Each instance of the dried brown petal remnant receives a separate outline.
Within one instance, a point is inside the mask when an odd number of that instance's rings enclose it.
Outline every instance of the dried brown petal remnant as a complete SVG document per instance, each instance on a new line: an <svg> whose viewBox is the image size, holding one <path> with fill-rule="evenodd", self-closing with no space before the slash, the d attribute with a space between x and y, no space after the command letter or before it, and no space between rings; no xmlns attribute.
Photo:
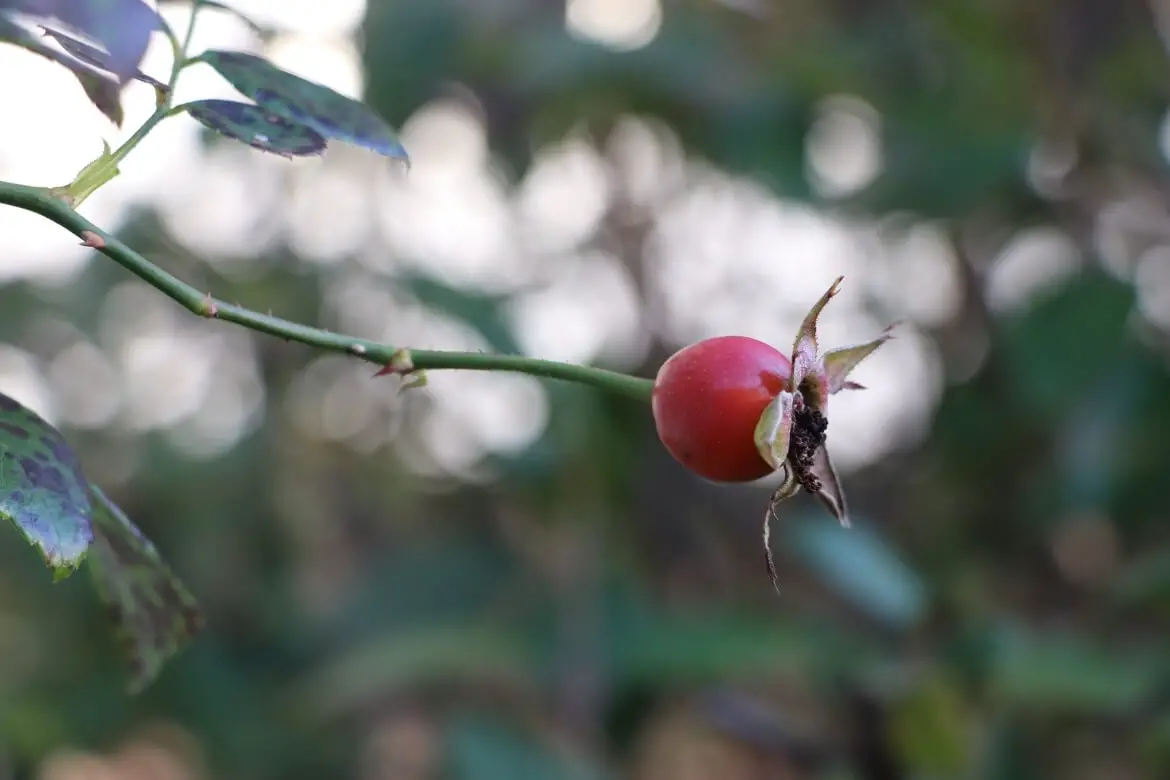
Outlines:
<svg viewBox="0 0 1170 780"><path fill-rule="evenodd" d="M822 310L838 292L842 278L838 278L805 316L794 342L792 354L792 373L785 387L769 405L761 416L755 431L755 444L762 458L783 475L783 480L772 496L764 522L764 545L769 573L775 586L776 574L768 544L770 522L779 503L796 494L801 488L819 498L844 527L850 525L844 494L825 445L828 422L829 396L843 390L862 389L860 385L847 379L850 372L863 360L892 337L889 328L874 340L857 346L822 351L817 339L817 321Z"/></svg>

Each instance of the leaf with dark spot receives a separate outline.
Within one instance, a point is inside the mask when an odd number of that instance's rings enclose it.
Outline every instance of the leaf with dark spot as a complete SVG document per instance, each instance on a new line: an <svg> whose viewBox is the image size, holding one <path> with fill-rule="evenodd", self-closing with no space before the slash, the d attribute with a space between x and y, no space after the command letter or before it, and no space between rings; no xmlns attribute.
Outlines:
<svg viewBox="0 0 1170 780"><path fill-rule="evenodd" d="M93 537L90 519L91 509L87 491L88 483L81 470L75 454L58 431L33 412L11 398L0 394L0 517L9 520L19 528L29 542L38 548L58 579L68 575L82 563Z"/></svg>
<svg viewBox="0 0 1170 780"><path fill-rule="evenodd" d="M196 120L224 135L243 142L257 149L285 156L304 156L322 153L326 146L326 139L309 127L272 115L260 106L235 101L211 99L186 104L185 109Z"/></svg>
<svg viewBox="0 0 1170 780"><path fill-rule="evenodd" d="M130 693L140 692L154 680L164 664L181 650L202 627L203 617L195 600L160 557L154 546L112 501L95 485L92 489L94 501L93 525L95 537L89 563L96 587L114 622L119 639L123 643L131 668Z"/></svg>
<svg viewBox="0 0 1170 780"><path fill-rule="evenodd" d="M80 37L89 38L106 51L106 67L121 84L133 78L146 51L152 34L162 26L162 21L156 10L140 0L0 0L0 13L11 19L12 14L22 14L46 25L60 26Z"/></svg>
<svg viewBox="0 0 1170 780"><path fill-rule="evenodd" d="M275 116L307 126L326 138L339 140L366 148L388 157L404 160L409 159L406 151L385 122L369 108L324 86L283 71L262 58L246 53L210 50L198 58L211 66L240 92Z"/></svg>

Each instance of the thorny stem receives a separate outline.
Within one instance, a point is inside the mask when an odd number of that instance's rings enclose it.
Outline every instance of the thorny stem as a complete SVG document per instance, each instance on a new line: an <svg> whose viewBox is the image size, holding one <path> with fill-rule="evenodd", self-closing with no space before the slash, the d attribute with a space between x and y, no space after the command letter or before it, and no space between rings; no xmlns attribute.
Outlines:
<svg viewBox="0 0 1170 780"><path fill-rule="evenodd" d="M0 181L0 203L37 213L63 227L196 315L228 321L253 330L329 351L349 354L379 365L389 365L401 352L393 346L347 336L289 321L215 299L165 271L110 234L90 222L61 200L38 188ZM442 351L409 350L410 363L414 370L456 369L511 372L576 382L642 401L649 401L653 384L651 380L588 366L550 361L521 356Z"/></svg>
<svg viewBox="0 0 1170 780"><path fill-rule="evenodd" d="M334 352L346 353L383 366L402 359L401 351L393 346L359 339L300 324L217 300L175 277L78 214L70 204L55 196L60 192L0 181L0 203L37 213L57 223L193 313L203 317L221 319L260 332ZM408 350L409 363L413 370L446 369L501 371L576 382L643 401L649 401L653 381L593 367L518 356L444 351ZM110 155L109 164L85 177L99 185L111 178L116 167L158 123L184 109L185 105L173 105L174 88L183 69L199 59L187 56L201 0L193 0L189 25L181 41L169 27L164 28L173 50L173 66L165 91L156 109L132 135Z"/></svg>

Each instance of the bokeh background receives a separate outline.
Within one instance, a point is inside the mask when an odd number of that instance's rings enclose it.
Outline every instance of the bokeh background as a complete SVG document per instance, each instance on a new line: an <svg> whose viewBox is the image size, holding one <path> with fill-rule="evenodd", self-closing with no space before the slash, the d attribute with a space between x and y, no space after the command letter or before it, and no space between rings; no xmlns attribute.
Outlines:
<svg viewBox="0 0 1170 780"><path fill-rule="evenodd" d="M760 520L772 485L717 486L690 476L659 447L647 406L579 387L499 374L435 371L427 388L402 394L368 365L193 317L39 216L0 210L0 387L63 428L91 476L145 529L208 611L208 628L142 697L124 696L125 668L84 575L56 584L14 532L0 546L0 778L54 780L302 779L422 780L1060 778L1154 778L1170 773L1170 121L1170 5L1163 0L449 0L229 1L272 30L264 37L217 10L200 15L194 46L249 50L370 104L401 131L413 169L340 145L318 160L288 162L206 134L189 118L169 119L82 211L191 284L262 311L407 347L510 351L651 375L672 350L707 335L748 334L788 349L801 315L839 273L846 285L822 319L827 344L859 343L900 319L899 335L857 371L868 391L835 396L829 436L859 527L845 533L807 496L787 503L775 534L782 593L771 591L760 554ZM0 45L0 178L59 185L153 109L149 87L128 89L124 130L102 119L65 69ZM203 65L184 75L179 100L233 94ZM164 76L170 50L158 40L143 69ZM190 16L185 3L160 6L180 30Z"/></svg>

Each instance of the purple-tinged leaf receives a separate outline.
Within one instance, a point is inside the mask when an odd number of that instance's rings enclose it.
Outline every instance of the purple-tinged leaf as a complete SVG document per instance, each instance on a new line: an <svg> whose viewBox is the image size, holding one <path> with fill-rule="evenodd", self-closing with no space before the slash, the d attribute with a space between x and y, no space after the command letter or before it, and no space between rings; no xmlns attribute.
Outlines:
<svg viewBox="0 0 1170 780"><path fill-rule="evenodd" d="M87 480L82 473L76 456L59 432L31 410L0 393L0 517L11 521L42 554L57 580L67 576L82 563L93 538Z"/></svg>
<svg viewBox="0 0 1170 780"><path fill-rule="evenodd" d="M766 567L774 589L779 590L778 575L770 545L770 521L776 517L776 510L779 504L795 495L799 490L799 483L792 468L786 463L782 462L780 468L782 475L782 480L780 485L774 492L769 502L763 522L762 537Z"/></svg>
<svg viewBox="0 0 1170 780"><path fill-rule="evenodd" d="M272 115L260 106L230 100L205 100L186 104L185 109L196 120L222 134L261 150L285 156L305 156L321 153L326 147L326 139L309 127Z"/></svg>
<svg viewBox="0 0 1170 780"><path fill-rule="evenodd" d="M91 102L114 123L120 126L122 119L122 110L120 102L120 87L109 75L90 65L47 45L24 27L0 15L0 42L11 43L64 66L74 73Z"/></svg>
<svg viewBox="0 0 1170 780"><path fill-rule="evenodd" d="M841 484L826 447L822 445L814 454L811 472L820 483L821 487L817 495L843 527L851 527L845 496Z"/></svg>
<svg viewBox="0 0 1170 780"><path fill-rule="evenodd" d="M58 31L45 27L41 27L45 34L57 41L68 54L85 63L96 68L112 73L112 69L109 56L106 52L82 41L70 37ZM153 87L157 90L166 90L168 86L146 74L136 68L132 78L145 83Z"/></svg>
<svg viewBox="0 0 1170 780"><path fill-rule="evenodd" d="M385 122L369 108L322 85L283 71L260 57L246 53L210 50L198 58L208 64L244 95L264 108L268 113L310 128L325 138L339 140L369 149L385 156L403 160L409 159L406 151Z"/></svg>
<svg viewBox="0 0 1170 780"><path fill-rule="evenodd" d="M90 101L116 125L121 126L123 115L121 100L122 85L117 82L113 75L69 54L46 44L41 38L22 26L0 15L0 41L12 43L64 66L74 73Z"/></svg>
<svg viewBox="0 0 1170 780"><path fill-rule="evenodd" d="M758 421L754 433L754 441L760 456L774 469L780 469L787 458L792 430L795 398L794 393L782 391L766 406Z"/></svg>
<svg viewBox="0 0 1170 780"><path fill-rule="evenodd" d="M151 36L163 23L157 12L141 0L0 0L0 14L22 14L42 23L54 22L68 30L93 41L105 50L109 69L120 83L124 83L133 77L148 47Z"/></svg>
<svg viewBox="0 0 1170 780"><path fill-rule="evenodd" d="M119 639L124 645L131 668L130 693L137 693L153 681L164 664L184 647L203 625L203 617L194 599L161 558L153 545L113 502L95 485L92 490L94 543L89 561L96 588L112 618Z"/></svg>
<svg viewBox="0 0 1170 780"><path fill-rule="evenodd" d="M836 393L843 389L862 389L861 385L847 380L848 375L867 357L883 344L893 338L892 331L893 326L889 326L878 338L864 344L830 350L823 354L822 359L828 383L828 389L831 394Z"/></svg>
<svg viewBox="0 0 1170 780"><path fill-rule="evenodd" d="M810 310L802 322L794 343L792 354L792 376L790 382L792 389L801 392L807 405L814 409L821 410L827 405L828 385L824 370L819 361L819 349L816 332L819 316L829 301L838 293L843 277L838 277L827 291Z"/></svg>

